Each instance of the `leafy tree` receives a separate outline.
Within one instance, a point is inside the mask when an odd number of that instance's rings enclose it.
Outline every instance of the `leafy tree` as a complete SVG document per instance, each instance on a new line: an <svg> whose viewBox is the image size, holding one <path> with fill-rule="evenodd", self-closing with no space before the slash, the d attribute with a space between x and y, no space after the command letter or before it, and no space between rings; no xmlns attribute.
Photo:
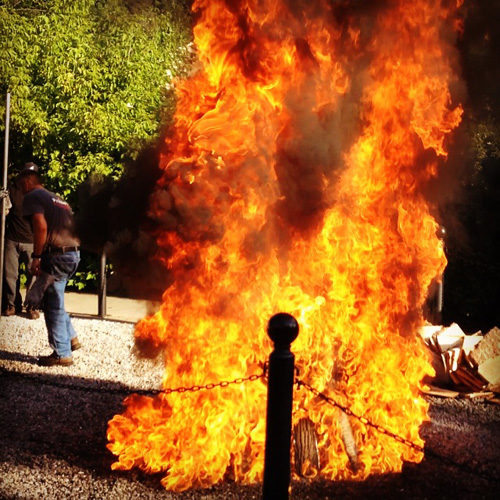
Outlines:
<svg viewBox="0 0 500 500"><path fill-rule="evenodd" d="M4 96L8 90L11 94L10 163L19 166L32 159L43 168L45 185L75 203L76 188L91 175L119 178L125 162L136 157L142 146L158 134L162 124L168 120L173 109L173 94L170 90L172 79L185 71L191 55L190 34L190 15L185 3L174 0L153 1L107 0L5 0L0 8L0 90Z"/></svg>
<svg viewBox="0 0 500 500"><path fill-rule="evenodd" d="M101 180L99 184L107 186L121 177L125 165L135 159L146 144L156 137L169 120L175 107L172 81L186 72L193 57L191 38L191 16L186 2L177 0L4 0L0 5L0 117L5 115L5 93L11 92L11 110L9 155L10 171L14 171L27 161L34 161L41 166L46 187L63 196L80 213L80 188L90 178ZM72 284L77 289L95 288L98 264L95 257L83 251L81 267ZM3 150L5 120L2 119L0 145ZM96 226L104 214L93 214Z"/></svg>

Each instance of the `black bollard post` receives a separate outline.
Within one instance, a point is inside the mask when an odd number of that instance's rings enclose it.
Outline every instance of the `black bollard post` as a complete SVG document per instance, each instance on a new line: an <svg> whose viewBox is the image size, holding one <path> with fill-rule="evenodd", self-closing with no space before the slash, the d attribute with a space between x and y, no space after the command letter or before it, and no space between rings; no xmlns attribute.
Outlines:
<svg viewBox="0 0 500 500"><path fill-rule="evenodd" d="M106 317L106 289L107 285L106 266L106 253L103 251L100 257L100 267L99 280L98 303L98 316L102 318Z"/></svg>
<svg viewBox="0 0 500 500"><path fill-rule="evenodd" d="M275 315L269 320L267 332L274 344L274 349L270 356L269 363L267 414L265 456L263 487L263 500L287 500L291 473L290 455L292 426L291 424L293 397L294 371L294 356L290 349L291 343L296 339L299 329L298 323L294 317L285 313L280 313Z"/></svg>

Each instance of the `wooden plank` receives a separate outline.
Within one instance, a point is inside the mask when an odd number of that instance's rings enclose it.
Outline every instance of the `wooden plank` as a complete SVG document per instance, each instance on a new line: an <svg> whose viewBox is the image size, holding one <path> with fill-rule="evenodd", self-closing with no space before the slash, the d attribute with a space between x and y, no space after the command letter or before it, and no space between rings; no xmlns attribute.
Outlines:
<svg viewBox="0 0 500 500"><path fill-rule="evenodd" d="M495 385L500 383L500 355L493 358L488 359L479 365L477 369L478 373L489 383Z"/></svg>
<svg viewBox="0 0 500 500"><path fill-rule="evenodd" d="M486 334L481 341L474 348L470 353L470 356L477 365L478 367L487 360L495 357L500 355L500 329L495 327Z"/></svg>
<svg viewBox="0 0 500 500"><path fill-rule="evenodd" d="M458 325L454 323L449 327L438 332L434 334L441 350L442 351L446 351L453 348L463 346L465 334Z"/></svg>
<svg viewBox="0 0 500 500"><path fill-rule="evenodd" d="M488 390L495 393L500 394L500 383L496 384L489 384L487 388L487 390Z"/></svg>
<svg viewBox="0 0 500 500"><path fill-rule="evenodd" d="M494 393L489 391L482 391L478 392L468 393L463 396L469 399L478 399L482 398L486 399L490 399L494 397Z"/></svg>
<svg viewBox="0 0 500 500"><path fill-rule="evenodd" d="M463 349L466 354L468 354L482 341L483 337L482 333L478 332L477 333L470 335L466 335L464 338Z"/></svg>
<svg viewBox="0 0 500 500"><path fill-rule="evenodd" d="M342 411L340 411L339 419L339 423L341 431L341 435L352 471L355 473L360 469L360 463L358 457L358 450L356 442L354 435L348 416Z"/></svg>
<svg viewBox="0 0 500 500"><path fill-rule="evenodd" d="M304 418L301 418L295 426L293 430L294 455L295 471L299 476L304 477L312 473L311 466L318 470L320 466L319 459L319 455L315 425L308 417Z"/></svg>
<svg viewBox="0 0 500 500"><path fill-rule="evenodd" d="M428 395L447 398L455 398L459 396L460 392L454 390L450 390L431 385L427 387L429 388L423 388L422 387L421 392Z"/></svg>
<svg viewBox="0 0 500 500"><path fill-rule="evenodd" d="M480 391L484 388L486 384L475 374L470 371L464 367L459 367L453 374L458 377L462 382L470 387L476 391Z"/></svg>

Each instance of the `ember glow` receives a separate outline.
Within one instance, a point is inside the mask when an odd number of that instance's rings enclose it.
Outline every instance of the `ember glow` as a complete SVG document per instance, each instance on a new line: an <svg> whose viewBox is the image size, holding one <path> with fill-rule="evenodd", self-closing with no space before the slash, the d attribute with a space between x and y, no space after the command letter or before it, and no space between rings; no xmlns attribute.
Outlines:
<svg viewBox="0 0 500 500"><path fill-rule="evenodd" d="M150 200L150 216L168 228L156 235L160 250L157 256L172 273L173 284L166 289L160 312L139 322L135 337L165 349L164 388L197 386L259 374L273 347L265 331L268 319L277 312L291 312L299 322L301 332L292 347L302 379L352 411L420 446L419 426L427 419L427 404L418 393L423 376L433 372L416 330L423 324L422 308L430 282L445 269L446 259L436 233L437 225L423 194L428 183L446 163L448 135L459 125L462 110L449 91L457 82L454 42L459 26L460 1L425 0L349 1L307 0L195 0L193 8L199 21L193 29L201 67L194 77L177 84L178 103L173 130L166 141L160 164L163 173ZM109 421L108 447L118 458L113 469L140 468L150 473L164 472L163 485L173 491L208 486L228 478L247 483L263 479L267 387L263 379L214 389L147 397L134 394L125 400L125 412ZM404 461L419 462L423 454L351 417L361 467L356 472L351 469L339 426L339 410L302 388L295 391L293 421L308 417L317 429L321 469L308 468L308 475L334 479L365 479L369 474L400 471Z"/></svg>

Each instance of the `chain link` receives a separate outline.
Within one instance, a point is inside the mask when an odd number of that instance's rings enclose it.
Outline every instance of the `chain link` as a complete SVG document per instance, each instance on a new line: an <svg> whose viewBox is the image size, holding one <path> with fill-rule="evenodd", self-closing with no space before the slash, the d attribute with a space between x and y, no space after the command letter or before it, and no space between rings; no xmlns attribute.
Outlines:
<svg viewBox="0 0 500 500"><path fill-rule="evenodd" d="M370 426L383 434L393 438L397 441L420 452L428 454L441 461L449 465L472 473L489 481L495 482L500 484L500 479L489 474L483 472L465 463L458 462L448 457L443 456L430 449L420 446L388 430L377 424L372 423L365 417L357 415L350 409L338 403L334 400L305 382L300 380L296 379L296 385L304 387L314 394L333 406L337 407L349 416L353 417L365 424Z"/></svg>
<svg viewBox="0 0 500 500"><path fill-rule="evenodd" d="M390 431L379 425L369 421L366 417L357 415L350 409L340 404L330 397L321 392L305 382L297 379L296 382L298 386L302 386L326 402L342 410L347 415L355 418L364 424L369 426L375 429L379 432L390 437L403 444L420 452L424 452L424 448Z"/></svg>
<svg viewBox="0 0 500 500"><path fill-rule="evenodd" d="M170 388L165 389L158 391L158 393L169 394L175 393L196 392L203 390L210 390L219 387L227 387L234 384L241 384L248 381L254 381L264 377L265 373L260 374L255 374L244 378L240 377L231 381L224 381L216 383L211 383L204 385L195 385L190 387Z"/></svg>
<svg viewBox="0 0 500 500"><path fill-rule="evenodd" d="M240 377L230 381L224 381L216 383L209 383L205 385L196 385L188 387L170 388L159 390L148 390L128 388L116 389L108 389L101 387L86 387L73 384L67 384L58 382L48 381L37 375L28 375L16 371L4 370L0 370L0 376L8 376L21 378L36 382L44 385L73 390L78 390L86 392L96 392L123 395L133 393L150 396L150 395L192 392L196 392L204 390L211 390L219 387L223 388L231 385L244 383L248 381L254 381L267 377L268 366L267 362L263 364L263 370L261 374L254 374L247 377ZM350 409L340 404L333 399L313 387L306 382L296 379L295 382L299 387L302 386L329 404L338 408L343 411L346 415L350 416L405 445L418 451L424 453L424 448L392 432L377 424L372 423L365 417L357 415ZM427 449L426 452L438 459L450 465L464 469L488 480L500 483L499 479L463 464L442 456L431 450Z"/></svg>

